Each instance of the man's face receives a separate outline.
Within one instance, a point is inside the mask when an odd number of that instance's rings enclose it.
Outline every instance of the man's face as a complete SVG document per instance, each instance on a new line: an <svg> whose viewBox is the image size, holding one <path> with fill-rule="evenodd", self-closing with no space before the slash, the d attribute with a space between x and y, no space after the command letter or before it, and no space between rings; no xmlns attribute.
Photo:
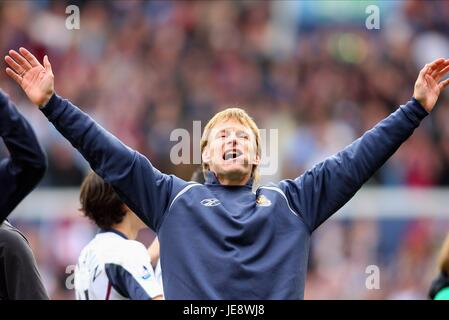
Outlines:
<svg viewBox="0 0 449 320"><path fill-rule="evenodd" d="M202 156L203 162L209 165L209 169L216 174L219 179L224 178L225 180L237 182L247 179L251 174L253 166L259 164L259 157L257 150L256 138L251 129L245 126L235 119L231 119L217 124L210 131L207 144L203 151Z"/></svg>

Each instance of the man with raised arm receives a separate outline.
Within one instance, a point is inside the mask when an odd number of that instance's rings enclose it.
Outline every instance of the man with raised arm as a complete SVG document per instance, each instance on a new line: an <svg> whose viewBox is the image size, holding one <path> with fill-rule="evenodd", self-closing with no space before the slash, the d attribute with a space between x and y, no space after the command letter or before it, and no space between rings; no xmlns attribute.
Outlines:
<svg viewBox="0 0 449 320"><path fill-rule="evenodd" d="M138 152L127 147L70 102L58 96L54 91L54 78L48 56L44 58L43 66L27 49L20 48L19 52L11 50L5 59L8 65L7 74L19 84L29 98L86 159L96 173L113 186L124 202L151 228L156 231L160 242L165 299L303 299L311 233L322 223L352 198L361 187L387 160L412 133L426 115L432 111L440 93L449 83L440 80L449 69L449 60L438 59L422 69L415 84L413 98L342 151L320 163L295 179L283 180L276 184L254 188L253 184L257 178L260 159L260 136L257 126L244 110L236 108L227 109L215 115L206 126L201 141L202 162L205 175L205 184L187 182L175 176L162 173L152 166L151 162Z"/></svg>
<svg viewBox="0 0 449 320"><path fill-rule="evenodd" d="M11 156L0 159L0 224L23 199L29 194L42 178L47 168L47 158L42 148L38 142L35 133L28 122L5 93L0 88L0 138L2 138Z"/></svg>

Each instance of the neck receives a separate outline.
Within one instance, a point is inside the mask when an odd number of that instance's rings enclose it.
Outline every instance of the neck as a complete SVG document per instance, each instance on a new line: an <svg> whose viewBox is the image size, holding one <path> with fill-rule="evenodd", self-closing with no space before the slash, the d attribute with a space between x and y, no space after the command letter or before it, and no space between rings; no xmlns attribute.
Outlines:
<svg viewBox="0 0 449 320"><path fill-rule="evenodd" d="M112 226L112 228L123 233L127 238L131 240L135 240L137 237L139 231L140 231L141 227L132 219L131 215L127 214L124 218L122 222L118 224Z"/></svg>
<svg viewBox="0 0 449 320"><path fill-rule="evenodd" d="M244 176L237 175L236 176L228 175L224 175L216 174L218 180L221 185L234 186L243 186L247 184L251 177L251 173L250 173Z"/></svg>

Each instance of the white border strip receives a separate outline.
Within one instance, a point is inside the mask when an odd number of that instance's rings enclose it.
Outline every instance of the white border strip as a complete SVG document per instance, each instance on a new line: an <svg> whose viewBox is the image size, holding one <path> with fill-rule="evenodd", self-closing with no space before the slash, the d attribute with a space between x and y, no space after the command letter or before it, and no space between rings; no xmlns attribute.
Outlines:
<svg viewBox="0 0 449 320"><path fill-rule="evenodd" d="M170 211L171 208L174 202L182 195L186 192L193 187L198 186L203 186L200 184L196 183L192 183L183 188L175 197L172 201L169 207L168 211Z"/></svg>

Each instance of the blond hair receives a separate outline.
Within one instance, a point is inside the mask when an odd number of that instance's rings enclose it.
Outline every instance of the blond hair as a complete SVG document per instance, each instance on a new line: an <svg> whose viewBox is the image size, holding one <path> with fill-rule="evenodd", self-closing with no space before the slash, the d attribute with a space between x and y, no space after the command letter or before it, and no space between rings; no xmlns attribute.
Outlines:
<svg viewBox="0 0 449 320"><path fill-rule="evenodd" d="M440 271L445 272L449 274L449 233L446 237L442 247L439 254L438 262L438 266Z"/></svg>
<svg viewBox="0 0 449 320"><path fill-rule="evenodd" d="M256 140L257 155L261 155L260 137L260 133L259 129L254 121L243 109L235 107L231 107L233 108L228 108L216 114L207 124L204 129L200 144L201 154L202 154L207 144L210 133L214 126L221 122L224 122L229 120L234 119L238 121L243 125L251 129L255 136ZM253 165L251 176L255 184L259 178L258 166L257 165ZM206 163L202 162L203 173L210 169Z"/></svg>

